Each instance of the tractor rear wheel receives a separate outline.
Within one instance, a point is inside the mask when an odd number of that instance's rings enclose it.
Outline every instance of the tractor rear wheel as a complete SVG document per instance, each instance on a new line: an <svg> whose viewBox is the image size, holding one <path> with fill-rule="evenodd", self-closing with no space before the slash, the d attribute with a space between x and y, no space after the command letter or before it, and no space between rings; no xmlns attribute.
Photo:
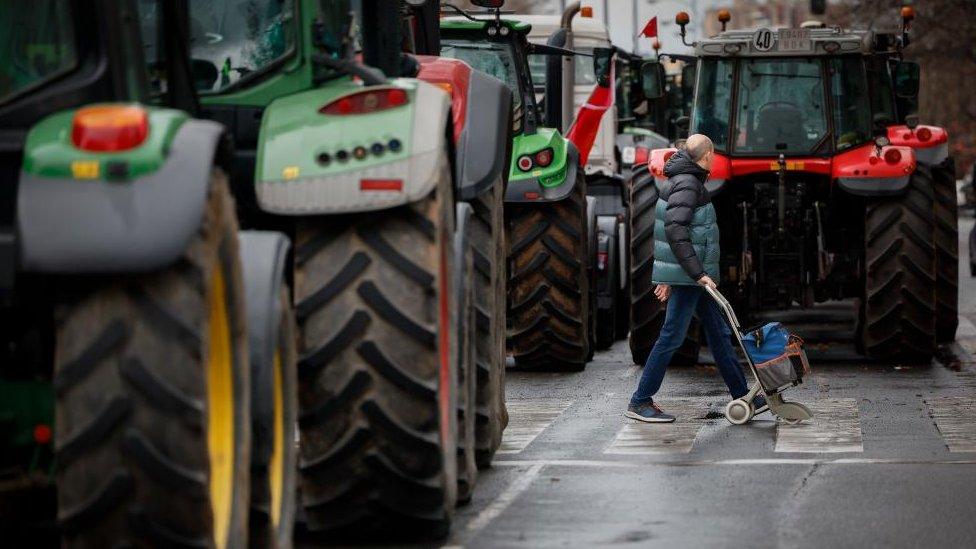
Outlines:
<svg viewBox="0 0 976 549"><path fill-rule="evenodd" d="M936 270L937 277L936 290L936 339L938 343L954 342L958 325L958 207L956 191L955 166L952 157L944 162L932 168L934 191Z"/></svg>
<svg viewBox="0 0 976 549"><path fill-rule="evenodd" d="M527 368L578 371L584 369L590 350L591 327L590 312L590 284L588 272L588 230L585 181L581 168L575 186L569 197L557 202L534 204L510 204L506 213L509 238L509 265L508 310L511 326L509 338L516 365Z"/></svg>
<svg viewBox="0 0 976 549"><path fill-rule="evenodd" d="M456 257L456 280L460 286L455 293L457 297L456 309L457 313L456 324L458 360L457 365L457 385L458 389L457 408L457 503L461 505L469 502L473 495L478 476L476 457L475 431L476 425L477 377L475 339L475 327L477 312L474 305L475 293L473 254L473 246L467 243L460 257Z"/></svg>
<svg viewBox="0 0 976 549"><path fill-rule="evenodd" d="M477 466L483 468L488 467L501 441L503 431L509 422L505 401L506 264L504 202L504 186L497 182L490 191L483 193L472 202L474 213L469 225L471 232L469 239L473 252L475 287L474 295L476 315L475 338L477 381L475 441Z"/></svg>
<svg viewBox="0 0 976 549"><path fill-rule="evenodd" d="M294 266L294 288L299 331L300 481L307 528L315 537L424 539L447 536L457 492L457 412L456 329L451 324L453 306L453 209L450 176L445 166L436 190L419 202L385 211L304 219L297 224Z"/></svg>
<svg viewBox="0 0 976 549"><path fill-rule="evenodd" d="M901 196L872 199L866 206L865 223L865 263L864 286L859 306L858 329L858 347L872 357L928 361L934 355L936 336L936 266L934 196L930 167L919 164L911 178L908 189Z"/></svg>
<svg viewBox="0 0 976 549"><path fill-rule="evenodd" d="M296 503L295 482L297 458L297 448L295 442L298 418L296 356L295 342L296 330L290 295L287 287L281 287L279 298L280 315L275 352L272 359L271 416L266 418L253 418L254 423L265 423L254 427L254 433L263 433L270 443L271 455L260 463L257 455L252 456L252 478L249 547L287 547L291 545Z"/></svg>
<svg viewBox="0 0 976 549"><path fill-rule="evenodd" d="M629 343L634 363L643 365L657 339L664 321L666 308L655 296L652 275L654 259L654 241L655 209L660 194L646 164L635 171L630 189L629 214L629 244L630 330ZM689 366L697 363L700 346L698 322L694 319L682 345L672 358L672 363L676 365Z"/></svg>
<svg viewBox="0 0 976 549"><path fill-rule="evenodd" d="M224 173L214 169L203 223L181 258L170 267L148 274L80 280L67 289L59 309L54 381L56 397L56 448L59 521L66 546L166 546L239 547L247 544L250 437L250 390L243 286L234 209Z"/></svg>

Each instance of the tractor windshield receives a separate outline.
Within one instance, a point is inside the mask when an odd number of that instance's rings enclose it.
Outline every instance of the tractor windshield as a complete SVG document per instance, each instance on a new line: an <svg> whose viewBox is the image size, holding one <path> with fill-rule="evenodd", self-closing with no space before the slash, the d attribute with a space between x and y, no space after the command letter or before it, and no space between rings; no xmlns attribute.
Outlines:
<svg viewBox="0 0 976 549"><path fill-rule="evenodd" d="M744 59L740 61L737 95L736 130L734 134L734 151L742 153L811 153L822 144L828 132L825 94L821 64L815 59L788 59Z"/></svg>
<svg viewBox="0 0 976 549"><path fill-rule="evenodd" d="M513 109L516 127L515 132L521 131L521 118L523 98L520 90L519 73L511 47L507 43L486 41L482 42L473 42L465 40L452 39L442 40L440 56L462 60L475 69L501 80L512 90L513 100Z"/></svg>
<svg viewBox="0 0 976 549"><path fill-rule="evenodd" d="M726 59L703 59L700 63L700 72L697 79L698 83L698 93L696 97L691 128L691 133L701 133L711 138L716 149L723 152L728 151L728 132L730 117L734 61Z"/></svg>
<svg viewBox="0 0 976 549"><path fill-rule="evenodd" d="M197 89L203 92L219 92L251 74L260 71L287 54L295 45L294 0L195 0L189 3L190 31L190 55L193 61L193 71ZM159 0L141 0L140 13L146 46L146 58L151 68L158 65L162 46L156 35L157 21L161 18ZM158 82L155 91L162 91Z"/></svg>
<svg viewBox="0 0 976 549"><path fill-rule="evenodd" d="M73 68L77 61L70 4L65 0L37 0L30 2L16 2L0 11L0 58L3 62L0 66L0 102L58 76Z"/></svg>

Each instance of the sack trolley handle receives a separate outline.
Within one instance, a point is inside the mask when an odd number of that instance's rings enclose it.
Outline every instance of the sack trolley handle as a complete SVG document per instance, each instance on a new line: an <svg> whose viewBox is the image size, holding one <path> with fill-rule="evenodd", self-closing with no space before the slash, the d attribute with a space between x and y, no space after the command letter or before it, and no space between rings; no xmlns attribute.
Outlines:
<svg viewBox="0 0 976 549"><path fill-rule="evenodd" d="M740 324L731 305L723 295L716 289L709 286L705 286L706 290L710 295L718 304L723 310L733 329L737 331L741 328Z"/></svg>

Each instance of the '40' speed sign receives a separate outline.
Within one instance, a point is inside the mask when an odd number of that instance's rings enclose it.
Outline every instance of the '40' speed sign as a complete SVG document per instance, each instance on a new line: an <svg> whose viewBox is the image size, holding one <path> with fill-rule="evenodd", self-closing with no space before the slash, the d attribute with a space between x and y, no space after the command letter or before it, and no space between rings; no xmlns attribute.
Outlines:
<svg viewBox="0 0 976 549"><path fill-rule="evenodd" d="M772 31L767 28L760 28L753 33L752 40L752 45L755 50L764 52L770 50L773 46L775 38Z"/></svg>

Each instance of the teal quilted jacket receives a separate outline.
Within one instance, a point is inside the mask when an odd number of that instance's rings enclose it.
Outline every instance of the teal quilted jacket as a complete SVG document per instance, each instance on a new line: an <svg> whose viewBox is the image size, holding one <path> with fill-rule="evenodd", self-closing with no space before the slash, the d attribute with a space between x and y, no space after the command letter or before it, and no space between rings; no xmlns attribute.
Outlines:
<svg viewBox="0 0 976 549"><path fill-rule="evenodd" d="M665 167L665 174L670 178L658 184L659 198L655 210L653 283L692 286L705 273L718 283L720 253L719 232L715 211L704 185L708 173L692 162L683 150L671 157Z"/></svg>

